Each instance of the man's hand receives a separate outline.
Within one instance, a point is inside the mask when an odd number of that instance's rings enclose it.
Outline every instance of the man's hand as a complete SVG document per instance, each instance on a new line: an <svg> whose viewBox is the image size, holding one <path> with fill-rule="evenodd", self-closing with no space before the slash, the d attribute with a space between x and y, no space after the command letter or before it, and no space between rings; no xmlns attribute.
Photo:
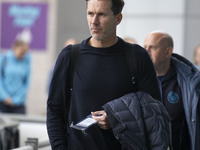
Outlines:
<svg viewBox="0 0 200 150"><path fill-rule="evenodd" d="M10 98L8 98L3 101L5 105L12 106L14 106L12 102L12 99Z"/></svg>
<svg viewBox="0 0 200 150"><path fill-rule="evenodd" d="M97 121L97 125L101 128L105 130L110 129L110 124L107 118L107 115L105 111L98 111L94 112L91 112L92 116L92 118L96 120Z"/></svg>

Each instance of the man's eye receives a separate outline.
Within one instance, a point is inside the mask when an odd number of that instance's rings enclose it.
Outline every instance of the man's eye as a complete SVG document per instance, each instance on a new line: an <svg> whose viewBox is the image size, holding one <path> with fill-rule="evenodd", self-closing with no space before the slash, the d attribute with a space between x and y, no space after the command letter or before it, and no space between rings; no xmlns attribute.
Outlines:
<svg viewBox="0 0 200 150"><path fill-rule="evenodd" d="M152 50L156 50L156 46L152 46L151 48Z"/></svg>
<svg viewBox="0 0 200 150"><path fill-rule="evenodd" d="M105 16L105 14L103 13L99 13L99 16Z"/></svg>
<svg viewBox="0 0 200 150"><path fill-rule="evenodd" d="M93 16L93 13L92 12L88 12L89 17L90 16Z"/></svg>

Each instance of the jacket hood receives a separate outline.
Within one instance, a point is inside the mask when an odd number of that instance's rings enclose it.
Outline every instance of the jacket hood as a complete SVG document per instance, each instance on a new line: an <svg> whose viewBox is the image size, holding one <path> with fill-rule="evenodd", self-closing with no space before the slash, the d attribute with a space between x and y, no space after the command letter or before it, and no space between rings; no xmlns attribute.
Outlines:
<svg viewBox="0 0 200 150"><path fill-rule="evenodd" d="M199 70L187 59L180 55L173 53L172 56L172 61L178 62L177 66L178 65L181 65L178 63L182 63L181 67L182 66L181 68L184 69L189 69L193 72L198 72Z"/></svg>
<svg viewBox="0 0 200 150"><path fill-rule="evenodd" d="M187 59L180 55L173 53L171 58L171 62L173 66L174 64L177 74L178 75L182 76L185 80L190 82L192 83L194 87L199 83L200 79L200 71Z"/></svg>

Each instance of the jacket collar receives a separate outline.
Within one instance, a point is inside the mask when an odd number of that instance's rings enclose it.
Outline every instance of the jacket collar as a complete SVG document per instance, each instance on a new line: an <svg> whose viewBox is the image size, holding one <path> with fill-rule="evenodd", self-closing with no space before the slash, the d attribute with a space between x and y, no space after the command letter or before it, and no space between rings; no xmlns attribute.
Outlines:
<svg viewBox="0 0 200 150"><path fill-rule="evenodd" d="M189 81L190 85L192 82L192 84L194 87L194 88L196 87L199 82L200 84L200 72L190 61L183 57L177 54L173 53L171 59L171 64L175 67L177 74L178 81L181 76L185 81Z"/></svg>

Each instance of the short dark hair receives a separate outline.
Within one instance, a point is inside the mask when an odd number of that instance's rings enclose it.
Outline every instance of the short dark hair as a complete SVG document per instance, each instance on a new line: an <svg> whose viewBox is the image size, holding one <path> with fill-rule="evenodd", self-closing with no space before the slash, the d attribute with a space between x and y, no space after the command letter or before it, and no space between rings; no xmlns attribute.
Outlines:
<svg viewBox="0 0 200 150"><path fill-rule="evenodd" d="M122 10L124 6L124 0L112 0L112 8L111 8L113 12L114 15L116 15L122 12ZM89 0L86 0L87 3Z"/></svg>

